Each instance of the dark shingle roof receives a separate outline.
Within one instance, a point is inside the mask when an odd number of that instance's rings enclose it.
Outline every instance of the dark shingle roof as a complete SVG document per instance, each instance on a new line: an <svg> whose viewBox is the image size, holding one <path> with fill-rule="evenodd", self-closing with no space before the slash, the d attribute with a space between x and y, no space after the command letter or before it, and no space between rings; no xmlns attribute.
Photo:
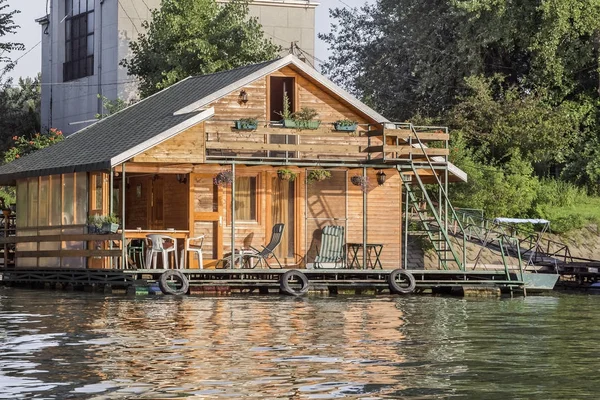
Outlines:
<svg viewBox="0 0 600 400"><path fill-rule="evenodd" d="M18 178L84 171L90 171L110 168L112 159L189 119L200 112L177 115L173 113L246 77L277 61L273 60L212 74L188 78L78 132L68 137L62 142L39 151L0 167L0 184L11 184Z"/></svg>

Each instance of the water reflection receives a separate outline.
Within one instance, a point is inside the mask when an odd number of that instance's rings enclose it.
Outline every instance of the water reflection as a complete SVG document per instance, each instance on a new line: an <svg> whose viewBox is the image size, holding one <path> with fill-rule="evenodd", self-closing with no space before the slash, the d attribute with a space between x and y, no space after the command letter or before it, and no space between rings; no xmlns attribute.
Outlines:
<svg viewBox="0 0 600 400"><path fill-rule="evenodd" d="M532 297L508 300L471 300L437 297L353 297L292 299L285 297L195 297L189 298L143 297L133 298L76 293L38 292L0 288L0 398L190 398L230 398L253 397L292 399L349 398L445 398L449 397L484 398L579 398L595 392L589 376L598 367L595 333L600 296Z"/></svg>

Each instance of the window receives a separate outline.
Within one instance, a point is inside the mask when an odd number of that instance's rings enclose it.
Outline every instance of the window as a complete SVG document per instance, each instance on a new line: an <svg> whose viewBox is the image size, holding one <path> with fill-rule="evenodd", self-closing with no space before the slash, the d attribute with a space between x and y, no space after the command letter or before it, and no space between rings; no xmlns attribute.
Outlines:
<svg viewBox="0 0 600 400"><path fill-rule="evenodd" d="M235 177L235 215L236 221L257 221L257 177L242 177Z"/></svg>
<svg viewBox="0 0 600 400"><path fill-rule="evenodd" d="M269 97L270 101L269 114L270 121L280 121L282 118L280 114L284 109L284 94L287 95L290 113L295 111L295 103L294 78L288 77L270 77L270 92Z"/></svg>
<svg viewBox="0 0 600 400"><path fill-rule="evenodd" d="M94 0L65 0L65 61L63 65L63 81L68 81L84 77L93 75L94 55Z"/></svg>

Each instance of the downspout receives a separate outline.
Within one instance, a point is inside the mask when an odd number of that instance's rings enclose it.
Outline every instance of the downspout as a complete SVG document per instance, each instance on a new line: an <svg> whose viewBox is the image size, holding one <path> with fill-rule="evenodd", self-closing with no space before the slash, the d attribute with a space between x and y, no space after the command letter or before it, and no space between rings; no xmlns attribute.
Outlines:
<svg viewBox="0 0 600 400"><path fill-rule="evenodd" d="M125 202L126 194L125 196L126 184L126 179L125 162L122 165L122 181L121 196L122 194L121 203L121 217L122 227L121 231L122 235L121 239L122 255L121 260L122 258L122 269L125 270L128 264L127 253L127 249L125 233L125 217L126 219L125 210Z"/></svg>
<svg viewBox="0 0 600 400"><path fill-rule="evenodd" d="M97 104L98 114L101 115L103 114L103 106L102 75L102 38L103 16L103 8L104 0L100 0L99 21L99 30L98 38L99 36L98 55L98 86L97 90L98 94Z"/></svg>
<svg viewBox="0 0 600 400"><path fill-rule="evenodd" d="M113 194L114 188L113 190L114 176L115 172L113 167L110 168L109 183L109 188L108 192L109 200L109 215L113 214L114 205L113 202ZM113 257L110 257L110 265L111 269L115 267L113 259ZM109 247L111 251L113 248L113 240L109 241L110 245Z"/></svg>
<svg viewBox="0 0 600 400"><path fill-rule="evenodd" d="M366 265L367 255L367 198L367 190L365 187L363 190L363 246L362 259L363 257L362 263L363 269L367 269L367 263ZM366 180L367 176L367 171L366 167L363 167L363 176Z"/></svg>
<svg viewBox="0 0 600 400"><path fill-rule="evenodd" d="M234 268L235 252L235 163L232 163L231 170L232 168L232 172L231 195L231 257L230 268Z"/></svg>

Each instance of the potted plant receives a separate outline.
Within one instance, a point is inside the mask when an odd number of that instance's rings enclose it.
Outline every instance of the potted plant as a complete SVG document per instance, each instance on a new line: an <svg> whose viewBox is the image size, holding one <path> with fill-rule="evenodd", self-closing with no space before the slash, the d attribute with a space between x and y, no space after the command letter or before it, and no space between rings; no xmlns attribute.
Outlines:
<svg viewBox="0 0 600 400"><path fill-rule="evenodd" d="M328 171L323 169L313 169L308 172L307 177L307 182L309 183L322 181L331 178L331 172Z"/></svg>
<svg viewBox="0 0 600 400"><path fill-rule="evenodd" d="M225 170L218 173L213 180L214 185L221 186L226 186L230 185L233 181L233 174L231 170Z"/></svg>
<svg viewBox="0 0 600 400"><path fill-rule="evenodd" d="M356 186L360 186L361 190L365 193L368 189L368 187L369 181L367 176L359 175L355 175L351 177L351 183Z"/></svg>
<svg viewBox="0 0 600 400"><path fill-rule="evenodd" d="M88 233L117 233L119 226L119 218L113 214L107 215L90 215L88 218Z"/></svg>
<svg viewBox="0 0 600 400"><path fill-rule="evenodd" d="M301 110L293 114L294 119L297 129L316 129L320 126L321 120L315 120L318 114L316 110L312 108L307 107L303 107Z"/></svg>
<svg viewBox="0 0 600 400"><path fill-rule="evenodd" d="M258 125L258 120L254 118L244 118L235 121L235 129L242 130L256 130Z"/></svg>
<svg viewBox="0 0 600 400"><path fill-rule="evenodd" d="M284 180L290 181L294 181L297 177L297 173L291 170L287 169L279 169L277 172L279 179Z"/></svg>
<svg viewBox="0 0 600 400"><path fill-rule="evenodd" d="M291 111L289 98L286 91L283 95L283 109L281 112L277 112L282 118L281 122L285 128L295 128L296 126L294 117L294 113Z"/></svg>
<svg viewBox="0 0 600 400"><path fill-rule="evenodd" d="M357 128L358 123L355 121L347 119L342 119L344 120L338 120L333 123L335 131L336 130L337 131L354 132Z"/></svg>

